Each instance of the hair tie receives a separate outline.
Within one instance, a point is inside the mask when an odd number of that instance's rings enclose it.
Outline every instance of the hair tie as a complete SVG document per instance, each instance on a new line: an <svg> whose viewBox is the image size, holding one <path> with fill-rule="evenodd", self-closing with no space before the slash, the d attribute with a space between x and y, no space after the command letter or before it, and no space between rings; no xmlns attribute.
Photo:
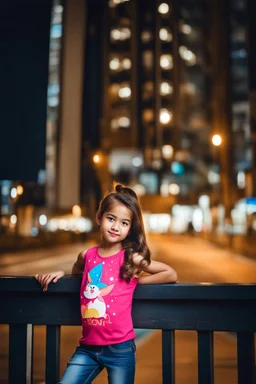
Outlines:
<svg viewBox="0 0 256 384"><path fill-rule="evenodd" d="M116 185L115 188L116 193L124 194L129 195L138 200L137 194L131 188L124 186L120 183Z"/></svg>

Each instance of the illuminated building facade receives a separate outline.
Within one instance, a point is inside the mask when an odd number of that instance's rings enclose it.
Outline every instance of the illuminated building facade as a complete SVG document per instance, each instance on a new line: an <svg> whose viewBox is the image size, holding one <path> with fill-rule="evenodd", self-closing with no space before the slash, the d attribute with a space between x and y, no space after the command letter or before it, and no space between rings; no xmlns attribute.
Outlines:
<svg viewBox="0 0 256 384"><path fill-rule="evenodd" d="M92 51L92 41L98 44L98 56L94 56L96 69L101 61L101 84L97 84L101 102L98 106L98 121L92 119L94 127L87 126L88 116L84 120L85 137L95 149L101 150L109 155L109 168L112 178L135 186L140 193L165 196L178 195L192 201L208 185L207 174L209 165L210 105L207 101L210 97L209 53L207 47L207 40L210 34L209 27L209 4L206 0L188 1L117 1L111 0L102 7L103 20L105 31L101 40L96 39L100 32L95 15L100 5L88 0L88 30L87 43ZM98 133L98 140L92 135L93 129Z"/></svg>

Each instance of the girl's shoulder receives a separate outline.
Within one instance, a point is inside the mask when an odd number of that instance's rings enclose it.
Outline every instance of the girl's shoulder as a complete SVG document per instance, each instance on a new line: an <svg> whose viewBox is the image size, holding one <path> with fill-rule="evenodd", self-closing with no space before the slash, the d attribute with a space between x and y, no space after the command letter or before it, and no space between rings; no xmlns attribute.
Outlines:
<svg viewBox="0 0 256 384"><path fill-rule="evenodd" d="M98 246L94 246L94 247L89 248L83 251L83 255L84 259L88 256L92 254L98 253L97 252L98 250Z"/></svg>

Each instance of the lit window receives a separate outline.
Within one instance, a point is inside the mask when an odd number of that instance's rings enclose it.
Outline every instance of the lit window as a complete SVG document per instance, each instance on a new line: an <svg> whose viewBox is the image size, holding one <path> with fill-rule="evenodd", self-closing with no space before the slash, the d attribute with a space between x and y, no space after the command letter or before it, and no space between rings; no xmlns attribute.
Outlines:
<svg viewBox="0 0 256 384"><path fill-rule="evenodd" d="M162 82L160 86L160 94L163 96L165 96L173 93L173 87L170 83L166 82Z"/></svg>
<svg viewBox="0 0 256 384"><path fill-rule="evenodd" d="M151 41L153 37L151 32L147 30L143 31L141 36L142 42L146 44L147 43Z"/></svg>
<svg viewBox="0 0 256 384"><path fill-rule="evenodd" d="M124 58L126 59L123 59L122 63L123 69L127 70L130 69L132 64L130 59L128 58Z"/></svg>
<svg viewBox="0 0 256 384"><path fill-rule="evenodd" d="M119 119L115 118L111 120L111 130L114 131L118 130L119 126L118 120Z"/></svg>
<svg viewBox="0 0 256 384"><path fill-rule="evenodd" d="M117 117L112 119L110 125L111 125L111 129L112 131L116 131L120 128L129 128L131 122L129 118L125 116L121 116L123 117Z"/></svg>
<svg viewBox="0 0 256 384"><path fill-rule="evenodd" d="M173 39L173 37L170 31L167 31L169 30L165 28L161 28L159 31L159 36L160 40L168 42L171 42Z"/></svg>
<svg viewBox="0 0 256 384"><path fill-rule="evenodd" d="M148 50L143 52L142 61L143 61L143 65L146 69L150 69L153 68L153 52Z"/></svg>
<svg viewBox="0 0 256 384"><path fill-rule="evenodd" d="M123 86L125 87L121 87L118 92L118 96L123 99L125 100L130 99L131 95L131 88L127 86Z"/></svg>
<svg viewBox="0 0 256 384"><path fill-rule="evenodd" d="M129 39L131 36L131 32L129 28L121 28L120 31L120 40L123 41Z"/></svg>
<svg viewBox="0 0 256 384"><path fill-rule="evenodd" d="M110 36L112 40L120 40L120 38L121 34L119 29L115 29L111 30Z"/></svg>
<svg viewBox="0 0 256 384"><path fill-rule="evenodd" d="M183 23L181 23L180 27L180 31L185 34L188 35L192 32L192 29L190 25Z"/></svg>
<svg viewBox="0 0 256 384"><path fill-rule="evenodd" d="M114 71L118 71L119 72L123 70L128 70L131 68L132 64L130 59L129 58L125 58L121 59L117 57L114 57L110 60L109 65L110 70Z"/></svg>
<svg viewBox="0 0 256 384"><path fill-rule="evenodd" d="M108 4L110 8L114 8L118 6L119 4L130 1L128 0L109 0Z"/></svg>
<svg viewBox="0 0 256 384"><path fill-rule="evenodd" d="M151 109L144 109L142 113L142 118L144 122L149 123L153 121L154 117L154 111Z"/></svg>
<svg viewBox="0 0 256 384"><path fill-rule="evenodd" d="M129 28L116 28L111 30L110 37L112 41L124 41L130 38L131 36L131 32Z"/></svg>
<svg viewBox="0 0 256 384"><path fill-rule="evenodd" d="M119 122L119 126L123 128L128 128L130 125L130 119L127 117L120 117L118 121Z"/></svg>
<svg viewBox="0 0 256 384"><path fill-rule="evenodd" d="M191 66L196 64L196 55L186 47L184 46L180 46L179 51L179 53L182 59L189 65L191 65Z"/></svg>
<svg viewBox="0 0 256 384"><path fill-rule="evenodd" d="M110 61L109 65L110 69L114 71L118 70L120 67L120 60L118 58L114 58Z"/></svg>
<svg viewBox="0 0 256 384"><path fill-rule="evenodd" d="M167 124L171 121L172 117L172 113L166 109L164 108L163 107L160 111L160 122L163 124Z"/></svg>
<svg viewBox="0 0 256 384"><path fill-rule="evenodd" d="M161 3L158 8L158 12L161 14L163 14L163 15L168 13L169 11L169 5L166 3Z"/></svg>
<svg viewBox="0 0 256 384"><path fill-rule="evenodd" d="M163 55L161 55L160 60L160 64L161 68L165 70L172 69L173 67L173 57L171 55L165 54Z"/></svg>
<svg viewBox="0 0 256 384"><path fill-rule="evenodd" d="M147 81L143 84L142 95L142 99L144 100L148 100L152 98L154 93L154 83L151 81Z"/></svg>

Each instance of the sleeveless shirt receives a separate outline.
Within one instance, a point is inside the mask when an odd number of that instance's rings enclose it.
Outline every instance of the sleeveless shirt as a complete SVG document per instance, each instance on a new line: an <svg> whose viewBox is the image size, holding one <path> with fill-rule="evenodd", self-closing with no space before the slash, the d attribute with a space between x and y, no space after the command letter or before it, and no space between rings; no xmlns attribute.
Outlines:
<svg viewBox="0 0 256 384"><path fill-rule="evenodd" d="M120 278L120 268L123 264L124 260L124 250L119 251L117 254L107 257L103 257L98 254L98 246L92 248L87 251L84 257L85 261L84 270L80 292L80 303L82 322L82 337L79 344L100 345L106 345L119 343L130 340L135 338L131 314L133 294L137 284L137 279L132 277L129 283Z"/></svg>

